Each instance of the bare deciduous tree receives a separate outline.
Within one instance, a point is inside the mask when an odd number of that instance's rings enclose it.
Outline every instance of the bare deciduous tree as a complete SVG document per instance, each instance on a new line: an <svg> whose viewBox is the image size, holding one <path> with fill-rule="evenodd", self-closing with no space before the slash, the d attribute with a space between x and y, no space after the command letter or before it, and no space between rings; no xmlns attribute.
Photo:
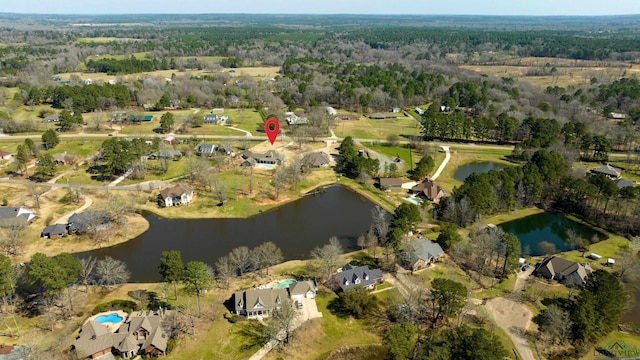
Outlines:
<svg viewBox="0 0 640 360"><path fill-rule="evenodd" d="M299 314L293 306L292 302L288 299L285 299L282 303L280 307L273 311L265 326L266 336L282 345L286 346L290 343L294 327L295 321Z"/></svg>
<svg viewBox="0 0 640 360"><path fill-rule="evenodd" d="M88 291L88 285L93 275L93 271L96 265L97 260L93 256L88 258L81 258L80 263L82 267L82 271L80 275L80 279L82 284Z"/></svg>
<svg viewBox="0 0 640 360"><path fill-rule="evenodd" d="M248 247L242 246L233 249L228 255L229 261L238 271L240 276L245 272L249 270L251 265L251 253Z"/></svg>
<svg viewBox="0 0 640 360"><path fill-rule="evenodd" d="M24 245L24 236L25 226L21 225L14 225L12 226L6 227L0 230L0 246L4 252L5 252L9 255L19 255L21 252Z"/></svg>
<svg viewBox="0 0 640 360"><path fill-rule="evenodd" d="M127 269L125 262L106 256L104 259L97 261L95 268L95 275L97 283L108 287L113 285L127 282L130 277L130 273Z"/></svg>
<svg viewBox="0 0 640 360"><path fill-rule="evenodd" d="M229 278L234 275L234 273L236 270L235 266L231 263L228 256L224 256L216 260L215 264L216 274L219 281L223 282L225 290L229 288Z"/></svg>
<svg viewBox="0 0 640 360"><path fill-rule="evenodd" d="M255 269L266 269L266 274L269 275L269 267L270 267L279 263L282 262L283 258L282 252L280 248L272 242L267 242L258 246L251 251L251 260L253 265Z"/></svg>
<svg viewBox="0 0 640 360"><path fill-rule="evenodd" d="M28 190L30 194L33 198L35 202L36 209L40 209L40 200L41 196L49 190L49 188L44 186L40 186L36 184L32 183L30 183L28 187Z"/></svg>
<svg viewBox="0 0 640 360"><path fill-rule="evenodd" d="M325 274L328 278L337 267L340 261L340 257L343 253L343 249L337 237L334 236L329 239L329 243L321 247L317 247L312 250L311 255L313 258L319 260L323 265L324 271L325 269Z"/></svg>

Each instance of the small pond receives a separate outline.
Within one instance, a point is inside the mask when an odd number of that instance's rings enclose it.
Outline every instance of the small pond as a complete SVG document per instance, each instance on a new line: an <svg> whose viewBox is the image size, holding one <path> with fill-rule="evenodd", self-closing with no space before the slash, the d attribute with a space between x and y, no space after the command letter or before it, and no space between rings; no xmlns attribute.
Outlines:
<svg viewBox="0 0 640 360"><path fill-rule="evenodd" d="M492 170L498 171L509 166L505 164L501 163L493 162L474 162L458 167L454 174L454 178L462 183L469 176L473 173L487 173Z"/></svg>
<svg viewBox="0 0 640 360"><path fill-rule="evenodd" d="M506 232L516 235L520 239L523 255L541 256L545 253L539 243L546 242L554 245L557 252L562 252L577 249L576 245L565 243L568 237L566 231L571 228L578 236L591 241L595 236L599 241L606 239L605 235L587 226L574 221L562 215L545 212L501 224L499 226Z"/></svg>
<svg viewBox="0 0 640 360"><path fill-rule="evenodd" d="M312 249L328 243L330 237L337 236L346 252L357 250L357 237L367 231L372 222L371 210L376 206L365 197L340 186L334 186L254 217L243 219L167 219L153 215L145 216L151 227L143 234L125 243L108 248L77 254L81 257L94 256L101 259L107 256L124 261L131 273L131 282L151 282L161 280L158 271L160 255L163 250L180 250L184 261L197 260L213 265L217 259L227 254L234 248L241 246L252 248L270 240L280 247L286 260L308 258Z"/></svg>

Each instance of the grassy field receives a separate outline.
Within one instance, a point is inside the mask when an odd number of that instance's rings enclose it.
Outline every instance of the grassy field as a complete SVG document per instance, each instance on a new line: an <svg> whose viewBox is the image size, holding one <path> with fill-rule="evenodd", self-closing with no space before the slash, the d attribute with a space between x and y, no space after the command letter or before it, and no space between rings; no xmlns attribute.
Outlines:
<svg viewBox="0 0 640 360"><path fill-rule="evenodd" d="M599 79L609 79L614 80L632 74L638 74L638 69L621 68L611 67L595 67L576 66L578 67L560 66L556 67L557 71L554 75L526 75L540 70L543 65L534 66L486 65L488 66L475 65L462 65L461 68L499 78L504 77L510 77L517 80L528 82L537 87L544 88L551 86L555 86L566 87L572 85L589 84L592 77Z"/></svg>
<svg viewBox="0 0 640 360"><path fill-rule="evenodd" d="M336 120L332 126L332 128L338 137L351 136L355 138L372 139L386 140L391 135L401 136L401 140L406 140L403 135L417 136L421 134L421 130L413 118L401 116L395 119L378 120L374 120L361 116L356 120Z"/></svg>
<svg viewBox="0 0 640 360"><path fill-rule="evenodd" d="M250 132L254 135L264 135L264 123L259 113L252 109L227 109L227 113L229 116L229 123L239 128Z"/></svg>

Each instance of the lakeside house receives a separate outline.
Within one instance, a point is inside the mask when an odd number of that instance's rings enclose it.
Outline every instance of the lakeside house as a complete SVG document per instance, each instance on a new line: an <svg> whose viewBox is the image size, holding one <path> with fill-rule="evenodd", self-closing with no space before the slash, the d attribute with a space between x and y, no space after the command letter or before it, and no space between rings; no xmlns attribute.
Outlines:
<svg viewBox="0 0 640 360"><path fill-rule="evenodd" d="M620 178L622 171L621 169L612 166L608 164L601 166L591 169L590 172L594 174L601 174L606 176L612 180L615 180Z"/></svg>
<svg viewBox="0 0 640 360"><path fill-rule="evenodd" d="M446 194L442 188L430 179L426 179L411 188L411 192L417 196L421 196L433 202L437 203L440 199L446 195Z"/></svg>
<svg viewBox="0 0 640 360"><path fill-rule="evenodd" d="M341 271L334 275L331 281L333 290L336 291L345 291L360 285L370 290L374 288L376 284L382 281L382 273L380 269L371 269L367 266L356 267L350 264L346 264L341 270Z"/></svg>
<svg viewBox="0 0 640 360"><path fill-rule="evenodd" d="M248 289L250 290L239 291L235 293L233 297L234 311L235 314L246 316L248 318L253 318L261 316L268 316L275 310L281 307L283 302L286 302L288 295L286 289Z"/></svg>
<svg viewBox="0 0 640 360"><path fill-rule="evenodd" d="M192 201L194 192L190 187L183 185L178 184L172 187L167 188L161 191L158 196L158 201L159 205L165 207L169 207L189 204Z"/></svg>
<svg viewBox="0 0 640 360"><path fill-rule="evenodd" d="M0 228L4 228L18 226L22 226L31 222L35 219L36 215L30 210L26 208L22 207L16 207L4 206L0 208Z"/></svg>
<svg viewBox="0 0 640 360"><path fill-rule="evenodd" d="M556 280L568 286L581 286L585 285L588 277L592 271L588 264L582 264L554 256L551 256L546 258L541 262L537 264L533 273L550 280Z"/></svg>
<svg viewBox="0 0 640 360"><path fill-rule="evenodd" d="M380 189L385 191L390 190L397 190L402 189L403 181L403 179L399 178L379 178L379 185Z"/></svg>
<svg viewBox="0 0 640 360"><path fill-rule="evenodd" d="M444 255L444 251L439 244L423 238L421 238L408 242L402 254L402 262L405 267L413 272L423 269L436 262Z"/></svg>
<svg viewBox="0 0 640 360"><path fill-rule="evenodd" d="M301 161L304 168L319 168L329 166L331 158L327 153L321 151L317 152L310 153L304 156Z"/></svg>
<svg viewBox="0 0 640 360"><path fill-rule="evenodd" d="M54 239L59 238L65 236L68 232L66 224L54 224L52 225L46 226L41 233L41 237L44 237L50 239Z"/></svg>
<svg viewBox="0 0 640 360"><path fill-rule="evenodd" d="M75 213L70 216L66 227L69 233L76 233L80 234L102 230L106 230L109 226L111 221L111 217L106 211L100 210L93 210L80 213Z"/></svg>
<svg viewBox="0 0 640 360"><path fill-rule="evenodd" d="M161 308L158 312L148 311L140 311L129 315L116 330L112 331L105 325L93 320L87 321L82 327L71 348L79 359L96 359L108 354L112 354L127 359L133 358L139 355L150 357L162 357L166 355L168 336L163 329L162 324L166 311Z"/></svg>

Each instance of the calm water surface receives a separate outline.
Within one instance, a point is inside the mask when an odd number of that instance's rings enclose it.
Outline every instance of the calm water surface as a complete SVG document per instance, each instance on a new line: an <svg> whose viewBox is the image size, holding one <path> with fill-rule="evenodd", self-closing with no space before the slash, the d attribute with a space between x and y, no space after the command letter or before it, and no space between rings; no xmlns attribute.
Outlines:
<svg viewBox="0 0 640 360"><path fill-rule="evenodd" d="M545 255L538 245L543 241L554 244L558 252L568 251L577 248L575 245L567 244L567 230L572 229L579 236L590 241L595 236L600 240L604 239L605 235L589 227L558 214L548 213L547 212L529 216L505 223L499 225L504 231L515 235L520 239L523 254L535 256Z"/></svg>
<svg viewBox="0 0 640 360"><path fill-rule="evenodd" d="M500 163L492 162L475 162L458 167L454 174L454 178L463 183L465 179L473 173L487 173L492 170L498 171L510 165Z"/></svg>
<svg viewBox="0 0 640 360"><path fill-rule="evenodd" d="M231 249L240 246L247 246L251 248L268 241L272 241L282 249L285 259L306 259L313 248L326 244L331 236L337 236L346 250L355 250L357 237L367 231L371 223L371 211L375 205L363 197L340 186L333 186L315 195L307 196L297 201L248 219L167 219L151 215L145 217L150 223L150 229L138 237L123 244L99 250L79 254L80 257L94 256L98 258L109 256L124 261L132 274L130 282L148 282L161 280L157 270L162 250L180 250L184 261L197 260L213 265L218 258L229 253Z"/></svg>

